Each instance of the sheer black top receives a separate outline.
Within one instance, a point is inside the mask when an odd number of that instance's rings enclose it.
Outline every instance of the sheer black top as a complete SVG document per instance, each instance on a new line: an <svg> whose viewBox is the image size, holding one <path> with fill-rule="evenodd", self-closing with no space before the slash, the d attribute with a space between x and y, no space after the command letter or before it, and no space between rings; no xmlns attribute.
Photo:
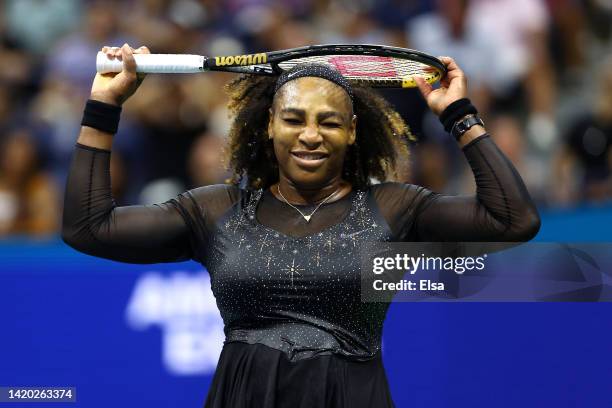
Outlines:
<svg viewBox="0 0 612 408"><path fill-rule="evenodd" d="M366 241L527 241L537 233L539 226L538 214L518 173L487 135L477 139L463 149L475 177L478 193L474 196L448 196L434 193L419 186L397 183L384 183L353 191L339 200L322 205L307 223L294 208L277 199L269 190L245 190L229 185L214 185L188 191L165 203L147 206L116 207L111 196L109 164L110 152L77 145L69 177L65 200L63 238L68 244L85 253L114 260L135 263L170 262L193 259L203 264L210 273L213 292L225 324L226 343L206 406L247 406L236 393L258 394L262 406L299 406L304 398L319 398L311 406L392 406L379 356L383 322L388 305L360 302L359 245ZM282 379L315 357L325 358L317 363L317 388L328 390L318 397L281 388ZM339 365L354 376L329 377L329 370ZM270 369L271 360L277 367L263 386L258 376ZM360 378L358 364L375 364L367 370L374 377ZM316 207L302 206L302 212L309 213ZM247 366L240 366L240 362L251 361Z"/></svg>

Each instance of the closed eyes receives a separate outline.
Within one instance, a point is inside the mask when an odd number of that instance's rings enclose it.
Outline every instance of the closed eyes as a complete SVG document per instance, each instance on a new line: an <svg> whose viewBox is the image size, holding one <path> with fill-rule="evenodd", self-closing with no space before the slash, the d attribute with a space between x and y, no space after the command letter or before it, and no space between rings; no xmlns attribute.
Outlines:
<svg viewBox="0 0 612 408"><path fill-rule="evenodd" d="M287 123L294 124L300 124L301 122L301 120L293 118L284 118L283 121Z"/></svg>
<svg viewBox="0 0 612 408"><path fill-rule="evenodd" d="M295 118L283 118L283 122L293 125L297 125L302 123L302 120ZM325 123L321 123L321 126L329 128L341 128L342 124L335 122L323 122Z"/></svg>

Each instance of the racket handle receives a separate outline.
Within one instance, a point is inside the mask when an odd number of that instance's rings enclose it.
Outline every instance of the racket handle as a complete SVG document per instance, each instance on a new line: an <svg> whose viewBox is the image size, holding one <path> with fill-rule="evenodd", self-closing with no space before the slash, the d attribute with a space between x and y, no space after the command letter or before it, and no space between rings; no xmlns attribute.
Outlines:
<svg viewBox="0 0 612 408"><path fill-rule="evenodd" d="M193 73L202 72L205 59L205 56L185 54L133 54L137 65L136 71L140 73ZM123 67L123 62L115 58L109 59L104 52L98 52L96 62L96 68L98 73L120 72Z"/></svg>

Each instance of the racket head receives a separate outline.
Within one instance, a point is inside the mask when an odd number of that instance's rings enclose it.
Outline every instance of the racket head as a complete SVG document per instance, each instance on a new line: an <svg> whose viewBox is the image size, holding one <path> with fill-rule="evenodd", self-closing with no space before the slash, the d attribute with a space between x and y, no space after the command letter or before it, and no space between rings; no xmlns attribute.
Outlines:
<svg viewBox="0 0 612 408"><path fill-rule="evenodd" d="M299 64L312 63L329 65L336 69L354 85L374 87L399 88L412 88L417 86L414 77L419 76L432 85L446 75L445 65L438 59L419 51L403 48L379 45L361 44L357 45L341 44L328 44L324 45L316 45L266 53L223 57L210 57L205 64L206 69L258 74L277 75Z"/></svg>

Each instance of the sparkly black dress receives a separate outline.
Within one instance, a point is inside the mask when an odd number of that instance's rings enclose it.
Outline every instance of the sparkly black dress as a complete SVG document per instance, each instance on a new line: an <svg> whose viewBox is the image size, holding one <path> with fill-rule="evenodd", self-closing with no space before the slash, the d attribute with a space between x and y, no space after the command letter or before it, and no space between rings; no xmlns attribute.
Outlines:
<svg viewBox="0 0 612 408"><path fill-rule="evenodd" d="M110 193L109 152L77 145L66 193L63 236L66 242L83 252L120 261L146 263L195 259L207 267L218 306L225 323L226 340L205 405L213 408L280 407L393 407L381 358L381 335L388 304L361 302L359 248L367 241L520 241L529 239L538 231L538 215L518 174L487 136L465 146L464 151L475 175L478 191L476 197L457 197L438 195L418 186L395 183L378 184L361 191L353 191L341 199L322 205L307 223L294 208L275 198L269 190L246 191L233 186L217 185L191 190L166 203L150 206L115 207ZM315 207L303 206L303 212L310 213Z"/></svg>

